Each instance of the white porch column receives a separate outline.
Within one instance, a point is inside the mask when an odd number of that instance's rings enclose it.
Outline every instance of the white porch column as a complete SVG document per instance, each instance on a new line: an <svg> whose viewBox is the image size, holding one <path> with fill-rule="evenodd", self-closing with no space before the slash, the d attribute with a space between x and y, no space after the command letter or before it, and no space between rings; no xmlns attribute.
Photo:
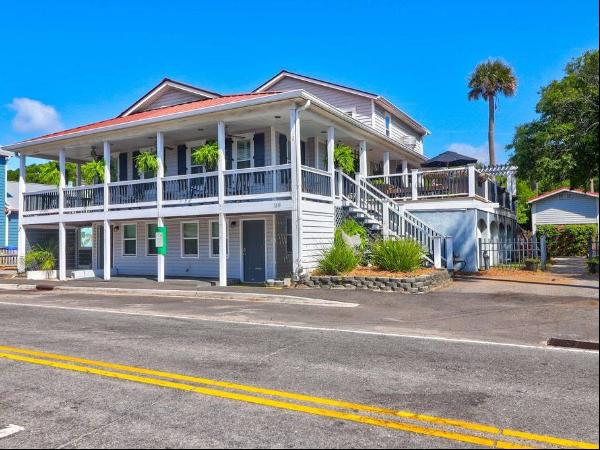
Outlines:
<svg viewBox="0 0 600 450"><path fill-rule="evenodd" d="M64 195L65 181L66 159L64 147L59 150L59 175L58 198L59 222L59 247L58 251L59 255L59 263L58 278L62 281L66 280L66 233L63 214L64 214Z"/></svg>
<svg viewBox="0 0 600 450"><path fill-rule="evenodd" d="M25 271L24 259L26 251L26 236L25 229L23 225L24 201L24 195L26 191L26 185L25 181L26 173L26 156L21 153L19 156L19 183L18 188L19 192L18 199L18 238L17 261L17 269L20 274Z"/></svg>
<svg viewBox="0 0 600 450"><path fill-rule="evenodd" d="M224 172L226 168L225 154L226 148L225 122L219 121L217 125L217 142L219 151L218 168L218 190L219 212L219 286L227 286L227 233L226 218L223 211L225 196L225 176ZM274 132L272 128L271 132L272 136ZM271 138L273 141L273 135ZM273 155L273 149L271 151Z"/></svg>
<svg viewBox="0 0 600 450"><path fill-rule="evenodd" d="M104 140L103 145L104 173L104 212L105 216L103 222L103 254L104 258L103 265L103 277L106 282L111 279L111 256L112 250L111 241L111 230L110 223L107 218L109 203L109 184L111 180L110 165L111 160L110 155L110 143Z"/></svg>
<svg viewBox="0 0 600 450"><path fill-rule="evenodd" d="M384 151L383 158L383 168L384 182L389 185L390 165L390 152L388 151Z"/></svg>
<svg viewBox="0 0 600 450"><path fill-rule="evenodd" d="M157 132L156 140L157 162L158 163L156 179L157 209L158 214L157 223L157 227L164 227L164 221L162 215L163 189L162 181L164 177L164 134L161 132ZM164 282L165 276L165 255L159 253L157 256L157 282ZM166 239L166 236L162 237Z"/></svg>
<svg viewBox="0 0 600 450"><path fill-rule="evenodd" d="M476 187L476 178L475 167L472 163L467 166L468 170L468 196L471 197L475 197L476 190L475 185Z"/></svg>
<svg viewBox="0 0 600 450"><path fill-rule="evenodd" d="M280 161L278 164L277 157L277 146L276 131L274 127L270 125L270 146L271 160L271 164L272 166L280 164Z"/></svg>
<svg viewBox="0 0 600 450"><path fill-rule="evenodd" d="M292 193L292 223L294 224L292 236L293 242L293 272L296 276L301 269L302 257L302 189L300 126L299 114L297 108L290 109L290 134Z"/></svg>
<svg viewBox="0 0 600 450"><path fill-rule="evenodd" d="M387 200L383 200L382 205L383 206L382 211L382 235L385 240L389 237L389 205Z"/></svg>
<svg viewBox="0 0 600 450"><path fill-rule="evenodd" d="M333 126L329 126L327 132L327 170L331 176L331 193L332 197L335 197L335 170L334 159L335 137L335 130ZM343 193L339 192L339 196Z"/></svg>
<svg viewBox="0 0 600 450"><path fill-rule="evenodd" d="M367 143L364 139L359 142L359 172L361 177L367 177L368 173L367 147Z"/></svg>
<svg viewBox="0 0 600 450"><path fill-rule="evenodd" d="M411 172L412 182L412 200L417 200L418 198L418 170L414 168Z"/></svg>
<svg viewBox="0 0 600 450"><path fill-rule="evenodd" d="M409 174L408 165L408 161L406 160L402 160L402 173L404 174L403 181L404 187L407 187L408 185L408 172Z"/></svg>
<svg viewBox="0 0 600 450"><path fill-rule="evenodd" d="M486 178L484 185L485 199L488 200L489 200L489 179Z"/></svg>
<svg viewBox="0 0 600 450"><path fill-rule="evenodd" d="M449 236L447 236L445 240L446 250L446 262L447 260L446 266L447 270L454 270L453 263L453 237Z"/></svg>

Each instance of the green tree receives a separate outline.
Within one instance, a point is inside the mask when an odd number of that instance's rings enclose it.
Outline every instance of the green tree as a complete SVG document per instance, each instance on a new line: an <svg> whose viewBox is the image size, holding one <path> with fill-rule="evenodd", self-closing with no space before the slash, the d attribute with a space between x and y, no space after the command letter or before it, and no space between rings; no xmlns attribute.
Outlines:
<svg viewBox="0 0 600 450"><path fill-rule="evenodd" d="M494 138L495 118L495 111L497 107L498 97L501 94L508 97L515 94L517 86L517 79L511 67L501 60L489 60L477 65L468 82L469 91L468 96L469 100L476 100L483 98L488 104L488 135L489 157L489 165L496 165Z"/></svg>
<svg viewBox="0 0 600 450"><path fill-rule="evenodd" d="M514 151L510 161L519 167L518 176L538 184L541 191L568 184L574 187L587 188L590 180L598 178L598 157L599 85L599 63L598 50L587 52L571 61L565 68L565 76L560 80L552 82L541 90L540 99L536 108L540 118L517 127L513 141L507 148Z"/></svg>
<svg viewBox="0 0 600 450"><path fill-rule="evenodd" d="M49 162L28 165L26 168L26 182L30 183L34 183L54 185L58 185L59 181L59 164L55 161L47 161ZM66 183L72 182L75 183L76 179L76 164L67 162L65 167L66 171L65 175ZM7 177L8 181L18 181L20 170L18 169L14 169L7 172Z"/></svg>

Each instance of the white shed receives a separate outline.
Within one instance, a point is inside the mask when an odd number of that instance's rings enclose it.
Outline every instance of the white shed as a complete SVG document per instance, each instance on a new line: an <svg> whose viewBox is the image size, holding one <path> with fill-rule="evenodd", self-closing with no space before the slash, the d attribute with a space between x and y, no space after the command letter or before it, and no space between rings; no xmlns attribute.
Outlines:
<svg viewBox="0 0 600 450"><path fill-rule="evenodd" d="M527 201L531 206L533 232L536 233L538 225L596 224L598 227L599 201L598 193L586 192L579 190L574 190L567 188L561 188L540 195Z"/></svg>

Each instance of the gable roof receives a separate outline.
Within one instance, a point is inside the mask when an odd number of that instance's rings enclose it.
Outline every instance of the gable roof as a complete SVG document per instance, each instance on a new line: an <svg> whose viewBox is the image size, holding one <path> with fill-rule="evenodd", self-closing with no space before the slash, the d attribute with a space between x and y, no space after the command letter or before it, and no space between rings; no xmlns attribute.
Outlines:
<svg viewBox="0 0 600 450"><path fill-rule="evenodd" d="M183 91L205 99L210 98L217 98L223 95L184 83L167 78L164 79L125 110L117 117L123 117L138 112L141 107L150 103L158 97L165 89L170 88Z"/></svg>
<svg viewBox="0 0 600 450"><path fill-rule="evenodd" d="M583 195L595 198L599 197L599 193L590 192L586 192L580 189L571 189L567 187L562 187L564 188L559 188L552 191L547 192L537 196L529 200L528 203L529 204L548 198L563 192L569 192L581 195Z"/></svg>
<svg viewBox="0 0 600 450"><path fill-rule="evenodd" d="M124 124L139 121L146 119L157 118L184 112L196 111L211 107L239 102L255 98L267 97L275 95L275 91L266 93L260 93L238 94L223 96L211 99L205 99L177 105L162 107L162 108L135 113L125 116L120 115L114 118L93 123L57 132L48 134L20 142L19 144L30 143L34 143L39 140L50 138L66 136L86 131L97 130L115 125Z"/></svg>
<svg viewBox="0 0 600 450"><path fill-rule="evenodd" d="M253 92L266 92L278 82L284 78L288 77L338 90L371 99L385 109L394 113L409 126L422 135L427 135L431 132L421 124L393 104L382 96L377 94L361 90L335 83L284 70L282 70L276 75L255 89Z"/></svg>

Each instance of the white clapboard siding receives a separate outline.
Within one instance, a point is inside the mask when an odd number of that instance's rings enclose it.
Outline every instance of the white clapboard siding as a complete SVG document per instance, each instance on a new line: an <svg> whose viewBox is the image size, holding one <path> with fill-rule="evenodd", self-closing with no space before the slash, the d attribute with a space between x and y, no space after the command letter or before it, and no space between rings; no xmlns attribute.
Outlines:
<svg viewBox="0 0 600 450"><path fill-rule="evenodd" d="M335 228L335 212L333 204L321 203L309 201L302 201L302 267L309 272L317 267L318 261L322 255L324 250L330 247L333 240Z"/></svg>
<svg viewBox="0 0 600 450"><path fill-rule="evenodd" d="M596 223L598 212L598 198L576 193L558 193L550 197L539 200L534 203L533 209L534 221L536 225L553 224L573 224Z"/></svg>
<svg viewBox="0 0 600 450"><path fill-rule="evenodd" d="M170 106L206 99L206 97L194 93L171 87L167 87L162 91L160 95L151 102L143 106L139 111L144 111L156 109L167 106Z"/></svg>
<svg viewBox="0 0 600 450"><path fill-rule="evenodd" d="M218 278L219 273L219 263L218 257L211 257L210 251L209 222L218 218L214 217L192 217L184 219L166 219L165 224L167 228L167 254L165 258L165 276ZM118 275L142 275L155 276L157 272L157 256L147 255L147 224L155 222L133 220L129 222L114 222L119 229L113 233L113 274ZM238 279L242 277L241 237L242 219L264 219L266 231L266 272L267 278L275 278L275 259L274 224L272 215L241 216L228 217L229 231L228 277ZM181 222L199 222L199 257L182 257L181 228ZM137 254L133 256L123 256L123 225L127 223L135 223L137 231ZM97 251L97 233L94 244L94 255Z"/></svg>
<svg viewBox="0 0 600 450"><path fill-rule="evenodd" d="M345 112L352 110L354 118L368 125L371 125L372 119L372 113L371 100L367 98L350 93L297 79L287 77L272 85L269 90L276 91L282 91L302 89L318 97L333 106Z"/></svg>
<svg viewBox="0 0 600 450"><path fill-rule="evenodd" d="M413 130L409 127L397 117L390 113L391 120L390 127L390 138L394 140L405 144L407 137L412 136L415 141L415 145L414 150L419 153L423 154L422 138ZM384 134L386 133L385 124L385 110L377 105L375 108L374 127L376 130Z"/></svg>

